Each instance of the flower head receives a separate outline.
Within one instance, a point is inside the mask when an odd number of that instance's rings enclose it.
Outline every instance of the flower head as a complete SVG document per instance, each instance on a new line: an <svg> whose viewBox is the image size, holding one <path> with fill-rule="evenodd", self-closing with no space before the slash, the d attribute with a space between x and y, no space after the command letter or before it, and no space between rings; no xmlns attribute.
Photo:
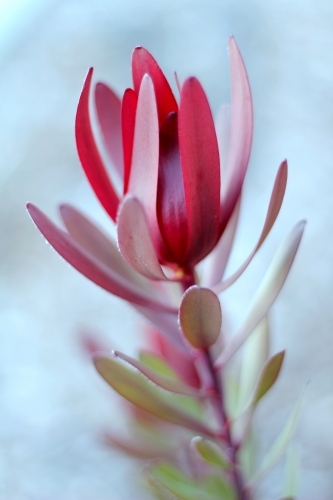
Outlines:
<svg viewBox="0 0 333 500"><path fill-rule="evenodd" d="M61 205L60 212L67 231L59 229L35 206L28 204L29 213L44 236L65 259L84 275L106 290L130 302L163 331L181 343L177 323L177 312L179 297L175 299L163 280L181 282L180 291L196 283L195 265L205 259L201 283L218 293L233 283L247 267L271 230L281 207L287 181L287 163L283 161L278 170L263 228L255 247L240 268L227 279L222 278L230 254L238 218L242 188L250 154L252 138L252 100L246 71L234 38L228 39L231 74L231 105L223 106L215 124L204 89L195 77L187 78L179 88L180 96L178 103L164 74L150 53L142 47L135 48L132 58L133 88L126 89L121 101L113 90L103 83L96 83L93 96L97 120L105 148L114 170L109 174L96 141L91 116L90 103L93 69L89 70L78 104L75 131L78 154L85 173L99 201L117 226L118 247L81 213L70 205ZM122 180L122 189L116 188L116 176Z"/></svg>
<svg viewBox="0 0 333 500"><path fill-rule="evenodd" d="M95 100L98 119L106 149L123 181L123 193L118 194L107 174L94 139L89 112L89 99L92 76L92 69L88 74L79 103L76 124L76 135L78 151L83 168L98 198L113 220L122 228L125 218L127 231L120 230L122 235L119 242L121 252L127 238L133 233L134 228L129 226L131 219L128 213L142 209L159 262L177 269L190 270L212 250L218 241L235 207L239 197L250 153L252 133L252 109L249 86L242 60L233 38L229 42L233 88L233 103L231 119L230 142L221 146L229 149L229 157L223 166L226 171L225 180L221 175L221 167L218 140L212 115L206 95L199 81L193 77L186 79L180 90L180 100L178 104L164 75L156 62L148 51L140 47L134 50L132 60L133 88L125 91L121 102L112 90L104 84L97 84L95 90ZM221 157L226 157L226 151L222 151ZM224 123L224 128L230 128L228 123ZM221 195L221 176L223 189ZM224 122L228 119L225 113Z"/></svg>

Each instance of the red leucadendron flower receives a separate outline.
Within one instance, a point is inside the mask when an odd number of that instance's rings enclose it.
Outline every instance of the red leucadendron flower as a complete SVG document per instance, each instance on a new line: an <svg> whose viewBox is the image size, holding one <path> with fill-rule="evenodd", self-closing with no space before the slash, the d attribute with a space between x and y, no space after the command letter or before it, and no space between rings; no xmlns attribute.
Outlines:
<svg viewBox="0 0 333 500"><path fill-rule="evenodd" d="M179 88L180 98L178 103L162 71L150 53L142 47L135 48L132 58L133 89L126 89L122 100L105 84L97 83L94 90L95 111L105 149L114 168L110 177L96 141L91 118L90 101L93 70L89 70L78 105L75 128L78 154L85 173L99 201L117 226L118 247L82 214L70 205L61 205L60 212L67 231L58 228L35 206L28 204L28 211L43 235L60 254L81 273L106 290L130 302L160 328L175 338L179 337L177 322L177 308L179 304L163 281L179 281L181 291L196 283L195 265L206 259L200 284L210 287L217 293L231 285L246 268L272 228L281 207L287 180L287 162L282 162L277 173L263 229L255 247L241 267L226 280L222 280L232 244L238 218L242 187L250 156L253 122L251 94L247 74L235 41L232 37L228 40L231 74L231 106L222 106L215 125L206 95L199 81L193 77L187 78ZM122 180L121 192L117 187L116 176Z"/></svg>

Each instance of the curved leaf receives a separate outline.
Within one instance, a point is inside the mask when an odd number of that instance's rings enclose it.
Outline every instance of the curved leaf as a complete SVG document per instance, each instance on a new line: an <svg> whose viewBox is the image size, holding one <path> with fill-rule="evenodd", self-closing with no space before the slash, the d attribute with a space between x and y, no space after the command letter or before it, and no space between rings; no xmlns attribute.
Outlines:
<svg viewBox="0 0 333 500"><path fill-rule="evenodd" d="M197 481L186 475L179 469L175 466L166 462L161 462L155 464L148 469L153 478L160 483L160 484L179 498L183 500L221 500L221 498L228 500L235 500L232 492L229 486L220 478L216 481L214 485L205 483L204 481Z"/></svg>
<svg viewBox="0 0 333 500"><path fill-rule="evenodd" d="M137 370L132 368L129 364L115 357L108 357L102 354L96 354L94 357L94 363L98 372L111 387L122 396L133 404L164 420L186 427L200 433L207 435L215 435L214 431L199 420L189 411L184 408L182 396L178 396L165 391L157 386L149 380Z"/></svg>
<svg viewBox="0 0 333 500"><path fill-rule="evenodd" d="M218 284L214 287L214 291L218 294L233 284L238 279L248 266L262 245L272 228L275 222L281 208L285 192L287 181L287 175L288 171L286 159L280 166L277 173L272 192L263 228L259 238L253 250L245 261L236 272L224 281Z"/></svg>
<svg viewBox="0 0 333 500"><path fill-rule="evenodd" d="M223 232L233 211L238 199L240 195L250 156L252 142L253 122L253 115L251 93L245 67L241 55L233 37L229 37L229 52L231 76L231 89L232 97L231 114L230 137L230 144L228 154L228 163L226 169L226 176L224 180L225 188L221 189L224 194L222 202L220 229L220 233Z"/></svg>
<svg viewBox="0 0 333 500"><path fill-rule="evenodd" d="M147 50L142 47L136 47L132 55L132 72L134 88L137 94L139 92L140 86L145 74L149 75L153 82L156 96L159 120L160 128L170 112L175 112L178 110L178 106L168 82L162 71L154 58Z"/></svg>
<svg viewBox="0 0 333 500"><path fill-rule="evenodd" d="M277 297L283 286L288 275L298 249L304 229L305 221L299 221L294 227L278 250L269 267L252 301L247 315L236 334L229 343L218 358L215 363L216 368L220 368L226 364L244 342L248 336L265 316Z"/></svg>
<svg viewBox="0 0 333 500"><path fill-rule="evenodd" d="M126 362L136 369L155 384L160 387L167 391L179 394L195 397L201 397L200 392L183 383L179 378L172 378L162 375L155 370L146 365L142 362L137 360L118 351L114 351L114 355L122 360Z"/></svg>
<svg viewBox="0 0 333 500"><path fill-rule="evenodd" d="M179 321L181 329L186 339L194 348L201 349L206 349L216 342L221 330L222 320L222 315L220 303L218 297L210 290L206 288L201 288L195 285L191 287L184 293L179 310Z"/></svg>
<svg viewBox="0 0 333 500"><path fill-rule="evenodd" d="M70 264L81 273L96 284L111 293L132 303L168 312L174 312L173 308L164 304L160 303L153 298L144 290L138 287L110 269L79 245L75 241L69 234L60 229L35 206L31 204L27 204L28 211L32 219L42 234L55 250Z"/></svg>
<svg viewBox="0 0 333 500"><path fill-rule="evenodd" d="M89 106L89 98L93 71L92 67L89 71L85 81L78 105L75 124L75 131L77 150L82 166L89 181L97 197L104 208L111 218L115 221L119 202L119 198L106 171L105 167L102 161L94 138L90 119Z"/></svg>
<svg viewBox="0 0 333 500"><path fill-rule="evenodd" d="M222 280L232 248L239 218L241 202L241 196L239 199L224 231L219 241L212 251L209 253L204 262L202 277L202 285L211 288L215 285L217 286Z"/></svg>
<svg viewBox="0 0 333 500"><path fill-rule="evenodd" d="M258 484L262 479L277 462L285 451L295 431L298 419L305 390L304 388L299 398L293 411L283 429L264 459L261 466L249 482L249 487L252 488Z"/></svg>
<svg viewBox="0 0 333 500"><path fill-rule="evenodd" d="M117 222L117 229L118 243L121 254L127 263L139 273L150 279L157 280L168 280L163 271L159 263L154 246L153 242L151 238L144 209L139 200L130 195L126 195L120 207Z"/></svg>
<svg viewBox="0 0 333 500"><path fill-rule="evenodd" d="M158 226L156 210L156 202L158 182L159 150L159 131L157 111L153 82L149 76L145 75L142 80L137 104L133 148L132 161L129 181L128 192L137 198L143 205L147 218L149 227L153 240L161 238Z"/></svg>
<svg viewBox="0 0 333 500"><path fill-rule="evenodd" d="M122 257L115 243L110 239L97 227L76 208L68 204L64 204L59 207L60 214L67 230L79 245L112 270L126 279L149 291L151 290L151 283L139 274L135 272L132 268Z"/></svg>
<svg viewBox="0 0 333 500"><path fill-rule="evenodd" d="M160 152L157 203L157 215L161 234L170 255L165 255L165 260L173 263L177 262L181 267L186 250L187 242L187 218L183 178L179 151L178 128L178 119L176 113L170 113L166 119L160 131Z"/></svg>
<svg viewBox="0 0 333 500"><path fill-rule="evenodd" d="M95 101L97 116L101 130L104 143L107 151L120 176L121 180L123 178L124 169L123 164L122 138L121 121L121 102L118 96L114 93L112 89L103 83L100 82L96 84L95 91Z"/></svg>
<svg viewBox="0 0 333 500"><path fill-rule="evenodd" d="M126 89L123 96L121 111L122 137L124 165L124 195L127 192L129 183L131 168L133 149L135 126L135 121L138 97L136 93L131 89Z"/></svg>
<svg viewBox="0 0 333 500"><path fill-rule="evenodd" d="M185 81L182 87L178 121L180 152L185 194L188 228L188 235L187 250L185 259L190 266L196 264L210 252L217 242L219 233L220 195L220 166L218 146L213 119L207 98L201 85L196 78L192 77Z"/></svg>
<svg viewBox="0 0 333 500"><path fill-rule="evenodd" d="M239 390L237 408L237 414L239 415L243 412L255 390L256 385L261 372L269 356L269 350L270 340L268 318L266 315L249 336L246 341L244 347L242 359L239 386Z"/></svg>

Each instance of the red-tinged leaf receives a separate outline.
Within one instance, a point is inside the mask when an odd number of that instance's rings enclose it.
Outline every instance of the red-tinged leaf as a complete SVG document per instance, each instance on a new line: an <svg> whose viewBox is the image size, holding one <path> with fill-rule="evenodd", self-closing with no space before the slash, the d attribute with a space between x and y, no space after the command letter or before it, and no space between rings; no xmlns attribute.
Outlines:
<svg viewBox="0 0 333 500"><path fill-rule="evenodd" d="M184 343L182 342L182 350L173 342L171 342L166 336L161 334L158 330L154 329L150 334L149 345L159 354L165 359L187 384L198 389L201 387L201 382L196 369L193 358L188 350L184 348ZM177 330L179 335L178 323L177 325Z"/></svg>
<svg viewBox="0 0 333 500"><path fill-rule="evenodd" d="M174 393L181 394L194 397L200 397L203 395L200 392L183 383L178 379L171 378L163 375L154 370L145 364L125 354L118 351L114 351L115 356L119 358L128 363L135 368L140 372L152 382L163 389Z"/></svg>
<svg viewBox="0 0 333 500"><path fill-rule="evenodd" d="M205 259L201 282L203 286L212 287L219 284L222 279L229 259L233 244L239 218L241 202L241 196L239 199L224 231L218 243Z"/></svg>
<svg viewBox="0 0 333 500"><path fill-rule="evenodd" d="M249 310L243 322L234 336L218 358L215 363L215 368L222 368L238 350L250 334L256 327L267 313L279 294L287 278L298 249L301 240L305 225L305 221L299 221L293 228L281 245L273 259L249 307Z"/></svg>
<svg viewBox="0 0 333 500"><path fill-rule="evenodd" d="M229 51L231 75L231 83L232 99L231 116L230 143L228 157L228 163L226 169L226 178L224 179L223 198L221 217L221 226L220 231L222 233L233 211L240 194L247 168L250 156L252 142L253 122L253 115L251 93L245 67L241 55L233 37L229 37Z"/></svg>
<svg viewBox="0 0 333 500"><path fill-rule="evenodd" d="M97 352L107 352L112 350L105 344L101 341L95 333L85 330L80 333L79 340L80 345L85 353L91 358L92 355Z"/></svg>
<svg viewBox="0 0 333 500"><path fill-rule="evenodd" d="M265 364L260 374L255 390L251 404L255 406L264 395L269 391L276 381L279 375L283 362L285 354L285 351L281 351L270 358Z"/></svg>
<svg viewBox="0 0 333 500"><path fill-rule="evenodd" d="M118 96L113 91L113 90L103 83L97 83L95 89L95 101L97 116L101 130L104 143L107 151L120 176L121 179L123 179L124 168L123 163L122 138L121 121L121 102Z"/></svg>
<svg viewBox="0 0 333 500"><path fill-rule="evenodd" d="M215 124L216 132L218 143L220 159L221 171L222 182L221 183L221 192L222 200L225 193L225 181L227 167L230 166L228 160L229 156L230 138L231 107L231 104L223 104L218 113Z"/></svg>
<svg viewBox="0 0 333 500"><path fill-rule="evenodd" d="M158 110L159 122L160 128L170 112L178 111L178 106L168 82L156 61L148 51L142 47L138 47L133 51L132 60L132 69L133 83L135 91L139 94L140 85L145 74L148 74L151 78L153 82L155 90Z"/></svg>
<svg viewBox="0 0 333 500"><path fill-rule="evenodd" d="M115 222L119 203L119 199L111 182L101 158L97 147L95 141L92 129L89 110L89 98L93 71L92 67L88 73L80 98L77 110L75 125L76 144L78 153L82 166L89 181L97 197L104 208Z"/></svg>
<svg viewBox="0 0 333 500"><path fill-rule="evenodd" d="M132 269L122 257L116 244L111 240L79 211L73 207L67 204L60 205L60 213L63 221L69 233L79 245L114 272L120 275L127 280L139 286L147 291L151 290L151 283Z"/></svg>
<svg viewBox="0 0 333 500"><path fill-rule="evenodd" d="M143 207L138 199L130 195L126 195L120 207L118 215L117 226L118 243L121 254L125 260L134 269L145 277L155 280L168 280L159 263L153 243L150 235L145 212Z"/></svg>
<svg viewBox="0 0 333 500"><path fill-rule="evenodd" d="M143 205L147 218L149 227L154 243L161 239L157 221L156 204L158 180L159 150L159 134L157 110L154 89L151 78L146 74L142 80L139 94L136 115L134 139L132 162L128 192L136 197Z"/></svg>
<svg viewBox="0 0 333 500"><path fill-rule="evenodd" d="M215 293L219 293L233 284L238 279L248 266L270 232L276 220L282 205L287 183L288 169L287 162L285 159L281 164L278 170L274 184L265 220L263 228L255 247L240 268L226 280L214 286Z"/></svg>
<svg viewBox="0 0 333 500"><path fill-rule="evenodd" d="M186 251L187 243L187 219L185 197L183 179L180 158L178 135L178 121L176 112L167 116L160 132L160 154L158 183L157 206L157 214L160 231L166 246L170 254L165 257L165 261L169 259L172 263L176 262L181 266Z"/></svg>
<svg viewBox="0 0 333 500"><path fill-rule="evenodd" d="M206 349L216 342L220 332L222 323L222 316L220 303L218 297L210 290L206 288L201 288L195 285L189 288L184 294L180 305L179 314L179 321L181 329L187 341L194 347L198 349Z"/></svg>
<svg viewBox="0 0 333 500"><path fill-rule="evenodd" d="M110 357L100 354L96 354L94 358L95 367L99 373L112 388L122 396L133 404L164 420L186 427L200 433L207 435L215 435L214 431L208 427L184 407L182 403L184 396L175 395L163 390L157 386L140 373L118 358L114 357Z"/></svg>
<svg viewBox="0 0 333 500"><path fill-rule="evenodd" d="M169 445L169 447L156 444L153 442L142 442L136 439L132 438L119 437L118 435L108 433L104 437L104 442L111 447L121 451L129 456L141 459L153 459L157 457L160 457L172 459L174 456L174 451Z"/></svg>
<svg viewBox="0 0 333 500"><path fill-rule="evenodd" d="M28 204L27 207L29 214L40 231L53 248L70 264L82 274L99 286L109 292L132 303L157 309L162 311L173 312L173 308L159 302L145 291L122 277L110 269L79 245L76 242L69 234L60 229L37 208L33 204Z"/></svg>
<svg viewBox="0 0 333 500"><path fill-rule="evenodd" d="M137 105L138 98L136 93L131 89L126 89L123 97L121 111L122 135L123 152L124 164L124 194L126 194L128 187L130 176L132 159L134 136L135 124L135 120Z"/></svg>
<svg viewBox="0 0 333 500"><path fill-rule="evenodd" d="M164 312L157 310L153 310L152 308L135 305L134 307L153 325L159 329L167 339L171 340L170 344L177 346L180 351L185 353L186 351L183 340L181 337L178 326L177 317L177 310L170 312ZM189 382L186 378L185 380Z"/></svg>
<svg viewBox="0 0 333 500"><path fill-rule="evenodd" d="M179 129L179 140L185 195L188 226L188 237L187 250L185 258L189 266L194 265L207 255L217 243L219 222L220 204L220 167L217 141L213 119L207 98L198 80L193 77L185 81L182 88L178 121Z"/></svg>

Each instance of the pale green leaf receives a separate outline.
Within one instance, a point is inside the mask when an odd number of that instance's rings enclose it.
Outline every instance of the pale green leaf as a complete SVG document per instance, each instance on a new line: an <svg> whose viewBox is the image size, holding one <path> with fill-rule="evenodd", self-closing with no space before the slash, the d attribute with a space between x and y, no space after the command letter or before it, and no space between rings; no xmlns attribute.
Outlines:
<svg viewBox="0 0 333 500"><path fill-rule="evenodd" d="M306 222L302 221L296 224L278 250L269 267L253 299L248 312L243 322L234 336L215 362L215 367L221 369L230 359L234 355L250 334L268 312L281 290L288 275L298 249L304 229L305 223Z"/></svg>
<svg viewBox="0 0 333 500"><path fill-rule="evenodd" d="M154 479L173 494L183 500L235 500L234 492L232 487L228 482L224 481L221 477L214 475L209 476L201 480L195 480L186 475L174 465L166 462L160 462L152 466L149 471L153 479Z"/></svg>
<svg viewBox="0 0 333 500"><path fill-rule="evenodd" d="M304 389L292 413L284 427L282 431L274 443L271 449L266 456L263 461L261 466L252 478L249 483L251 487L259 483L262 479L276 463L281 457L285 451L295 431L301 407L301 405L304 393Z"/></svg>
<svg viewBox="0 0 333 500"><path fill-rule="evenodd" d="M209 463L216 466L228 469L231 465L227 458L224 455L222 451L217 444L211 441L198 436L192 439L191 445L200 456L204 460Z"/></svg>
<svg viewBox="0 0 333 500"><path fill-rule="evenodd" d="M197 397L201 397L202 395L200 392L179 380L162 375L158 372L150 368L145 364L125 354L118 351L114 351L115 356L130 364L132 366L138 370L150 380L157 385L162 388L168 391L189 396ZM166 371L167 366L165 362L165 366L160 364L160 368L162 368Z"/></svg>
<svg viewBox="0 0 333 500"><path fill-rule="evenodd" d="M260 373L269 356L269 346L270 342L268 317L266 315L263 319L249 336L245 343L242 355L241 372L240 376L238 400L237 405L237 414L241 414L254 392Z"/></svg>
<svg viewBox="0 0 333 500"><path fill-rule="evenodd" d="M290 445L287 454L286 458L285 471L284 494L287 497L294 497L296 494L298 489L300 469L300 453L298 448L294 445Z"/></svg>
<svg viewBox="0 0 333 500"><path fill-rule="evenodd" d="M260 374L254 394L252 404L254 407L264 395L269 391L276 381L279 375L282 365L284 359L285 351L281 351L270 358L265 364Z"/></svg>
<svg viewBox="0 0 333 500"><path fill-rule="evenodd" d="M184 401L192 399L165 391L152 382L136 369L122 360L114 356L105 356L97 353L94 357L94 363L98 372L111 387L122 396L135 405L160 418L188 428L200 433L207 435L215 435L215 432L201 420L192 414L191 407L184 407Z"/></svg>

